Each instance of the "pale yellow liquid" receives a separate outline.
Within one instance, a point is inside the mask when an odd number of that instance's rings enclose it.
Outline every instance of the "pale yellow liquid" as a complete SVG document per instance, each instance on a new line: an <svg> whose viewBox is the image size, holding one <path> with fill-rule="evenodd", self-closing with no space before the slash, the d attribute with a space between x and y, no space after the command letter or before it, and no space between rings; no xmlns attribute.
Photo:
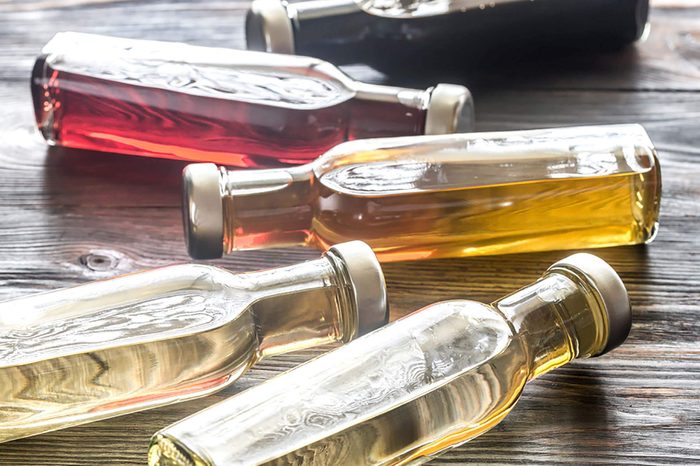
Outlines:
<svg viewBox="0 0 700 466"><path fill-rule="evenodd" d="M463 443L496 425L513 407L529 378L564 364L576 356L577 337L566 333L564 321L574 315L575 327L585 333L581 341L593 341L588 333L595 331L591 315L591 297L565 277L551 276L508 300L494 304L498 309L469 301L450 301L436 304L286 374L236 396L165 430L155 437L149 455L150 466L316 465L379 465L420 463L445 450ZM517 323L508 322L503 315L518 315ZM512 325L524 331L514 333Z"/></svg>
<svg viewBox="0 0 700 466"><path fill-rule="evenodd" d="M367 420L355 426L264 464L280 466L287 465L355 465L404 464L425 461L431 456L467 441L492 428L508 414L519 397L527 379L526 363L522 349L514 342L493 359L448 383L372 419Z"/></svg>
<svg viewBox="0 0 700 466"><path fill-rule="evenodd" d="M518 366L524 362L522 354L511 349L505 351L491 362L468 373L450 383L383 414L282 456L258 463L248 462L244 457L239 464L260 464L280 466L299 465L329 466L334 465L355 465L404 464L429 460L431 456L474 438L494 426L506 416L517 400L527 379L527 373ZM166 437L160 437L157 444L152 445L150 454L152 466L222 466L201 458ZM435 435L443 435L439 440L428 443Z"/></svg>
<svg viewBox="0 0 700 466"><path fill-rule="evenodd" d="M492 332L482 345L481 351L474 350L479 338L477 327L467 330L464 337L458 339L458 348L448 344L436 349L436 357L441 358L443 352L452 351L470 361L476 356L464 352L479 353L475 366L463 372L457 371L451 380L430 380L431 364L429 357L418 357L418 342L397 348L397 355L388 350L385 356L378 354L367 359L386 366L367 365L364 373L348 373L340 376L336 390L342 390L342 395L312 392L316 381L324 378L322 372L306 383L307 391L299 391L296 383L280 385L274 395L263 390L258 396L260 406L241 404L237 405L230 425L221 425L222 436L236 429L241 446L234 443L228 446L235 458L232 463L211 462L164 437L151 447L150 465L167 466L222 466L230 464L302 465L355 465L398 464L412 458L422 457L457 442L461 443L489 428L505 416L517 399L527 379L526 356L518 340L513 340L508 327L502 320L494 320L487 310L475 306L472 317L464 318L459 315L442 320L434 331L451 338L467 324L485 321ZM289 437L314 438L311 430L322 438L287 453L278 451L294 444ZM335 417L357 418L357 422L335 433L335 422L325 423ZM437 360L436 371L450 371L449 361ZM267 430L266 421L277 420L275 430ZM285 387L297 396L281 396ZM354 379L365 378L367 383L356 384ZM318 393L321 399L311 400L311 393ZM279 413L267 409L276 403ZM391 382L405 385L394 389ZM378 411L374 404L385 405ZM363 387L356 391L349 386ZM255 427L257 422L266 427ZM255 410L260 412L257 420ZM431 441L442 436L438 442Z"/></svg>
<svg viewBox="0 0 700 466"><path fill-rule="evenodd" d="M0 305L0 441L6 441L199 397L221 389L234 381L261 357L353 337L344 328L339 309L338 290L332 285L330 262L321 259L288 268L235 276L214 268L192 265L169 267L7 302Z"/></svg>
<svg viewBox="0 0 700 466"><path fill-rule="evenodd" d="M0 441L6 441L60 428L148 408L206 394L222 388L235 379L257 359L257 339L251 311L243 308L233 316L228 315L226 302L213 303L204 292L191 290L156 298L123 308L115 307L106 312L90 315L89 319L73 320L70 327L51 322L0 337L0 344L12 353L3 355L0 379L4 381L0 387ZM36 344L26 348L27 356L17 361L17 347L8 347L10 337L29 342L42 338L45 343L41 348ZM100 335L88 335L102 340L81 344L80 339L90 332L90 326L100 326ZM120 337L126 334L141 341L130 344ZM148 338L155 328L159 333L157 340ZM110 348L111 339L117 345Z"/></svg>

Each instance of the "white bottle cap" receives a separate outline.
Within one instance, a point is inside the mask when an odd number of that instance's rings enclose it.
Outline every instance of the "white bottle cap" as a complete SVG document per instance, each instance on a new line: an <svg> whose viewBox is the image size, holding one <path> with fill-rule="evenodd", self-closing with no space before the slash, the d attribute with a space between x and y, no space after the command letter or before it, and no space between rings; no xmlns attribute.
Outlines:
<svg viewBox="0 0 700 466"><path fill-rule="evenodd" d="M200 163L187 165L183 171L183 192L182 209L185 238L189 255L196 259L209 259L220 258L223 254L223 208L221 190L221 174L217 166L212 163Z"/></svg>
<svg viewBox="0 0 700 466"><path fill-rule="evenodd" d="M631 329L631 307L627 291L620 277L608 263L594 255L585 253L578 253L558 261L549 268L550 271L559 268L571 271L580 276L597 291L605 307L608 326L608 336L607 341L603 349L594 355L602 355L617 347L625 341Z"/></svg>
<svg viewBox="0 0 700 466"><path fill-rule="evenodd" d="M470 91L464 86L449 84L438 84L432 91L429 99L426 117L425 132L426 135L434 135L469 132L473 130L474 124L474 106L472 97Z"/></svg>

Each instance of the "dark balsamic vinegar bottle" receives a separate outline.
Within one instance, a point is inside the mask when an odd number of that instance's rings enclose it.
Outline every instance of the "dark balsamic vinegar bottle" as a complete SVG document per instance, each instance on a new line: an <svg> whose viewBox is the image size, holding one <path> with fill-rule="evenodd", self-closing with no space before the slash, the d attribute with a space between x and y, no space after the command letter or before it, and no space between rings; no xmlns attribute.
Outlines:
<svg viewBox="0 0 700 466"><path fill-rule="evenodd" d="M246 27L248 47L256 50L317 56L337 64L360 62L368 63L379 69L398 66L414 68L417 62L453 67L473 67L476 62L501 61L550 51L579 52L586 50L617 48L635 41L642 36L647 24L648 0L365 0L310 0L288 3L283 0L254 0L248 15Z"/></svg>
<svg viewBox="0 0 700 466"><path fill-rule="evenodd" d="M45 46L35 64L31 81L37 124L50 145L136 155L218 163L231 166L249 167L307 163L340 142L368 137L450 133L469 129L474 119L470 92L462 86L443 84L424 90L368 84L355 81L329 63L313 58L196 46L177 43L127 39L76 33L59 33Z"/></svg>

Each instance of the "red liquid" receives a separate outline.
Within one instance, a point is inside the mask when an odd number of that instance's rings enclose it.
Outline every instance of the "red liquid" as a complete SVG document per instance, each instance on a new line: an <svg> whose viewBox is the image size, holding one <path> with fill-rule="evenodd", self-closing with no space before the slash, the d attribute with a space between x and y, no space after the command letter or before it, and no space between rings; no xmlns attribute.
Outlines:
<svg viewBox="0 0 700 466"><path fill-rule="evenodd" d="M398 103L363 100L354 97L344 100L334 99L334 105L309 109L265 104L264 100L253 103L226 97L209 97L186 92L186 85L178 84L178 90L147 86L137 81L105 79L53 69L43 56L36 61L32 76L32 89L37 123L48 142L65 147L204 162L243 167L252 167L307 163L341 142L361 138L423 134L426 111Z"/></svg>

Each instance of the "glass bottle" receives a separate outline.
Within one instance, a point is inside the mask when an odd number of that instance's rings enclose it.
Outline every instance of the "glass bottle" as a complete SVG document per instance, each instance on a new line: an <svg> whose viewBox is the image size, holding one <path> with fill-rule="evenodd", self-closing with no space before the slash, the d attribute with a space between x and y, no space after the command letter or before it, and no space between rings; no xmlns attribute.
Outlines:
<svg viewBox="0 0 700 466"><path fill-rule="evenodd" d="M371 250L359 241L334 246L320 259L286 267L237 275L218 268L195 264L171 266L0 303L0 433L2 442L208 395L231 384L253 364L269 356L333 342L346 342L387 322L387 302L382 272Z"/></svg>
<svg viewBox="0 0 700 466"><path fill-rule="evenodd" d="M471 67L494 61L516 64L525 56L537 57L547 52L578 52L619 47L637 40L642 36L647 24L649 4L648 0L426 0L307 0L296 2L281 0L254 0L247 15L246 34L248 48L280 53L309 55L329 60L337 64L363 62L380 69L391 67L405 70L408 63L429 63L434 66Z"/></svg>
<svg viewBox="0 0 700 466"><path fill-rule="evenodd" d="M306 163L342 141L370 137L450 133L469 129L473 120L472 101L468 90L461 86L441 84L427 90L419 90L368 84L354 81L331 64L317 59L174 43L116 38L97 35L67 32L58 34L46 44L35 64L31 81L37 124L49 144L73 148L196 161L203 161L243 167Z"/></svg>
<svg viewBox="0 0 700 466"><path fill-rule="evenodd" d="M602 260L589 254L576 254L553 265L540 280L489 305L463 299L436 303L386 326L354 342L219 403L165 429L154 436L149 453L150 466L315 465L362 465L417 464L490 430L509 413L529 380L578 358L602 355L624 341L630 329L631 313L625 286L612 268Z"/></svg>
<svg viewBox="0 0 700 466"><path fill-rule="evenodd" d="M322 248L354 238L369 243L381 261L391 261L598 247L644 243L653 240L657 227L661 179L654 147L640 125L614 125L522 131L379 139L349 142L339 145L311 164L290 168L253 171L229 171L211 164L193 164L184 169L184 221L189 253L196 258L214 258L233 251L295 244Z"/></svg>

